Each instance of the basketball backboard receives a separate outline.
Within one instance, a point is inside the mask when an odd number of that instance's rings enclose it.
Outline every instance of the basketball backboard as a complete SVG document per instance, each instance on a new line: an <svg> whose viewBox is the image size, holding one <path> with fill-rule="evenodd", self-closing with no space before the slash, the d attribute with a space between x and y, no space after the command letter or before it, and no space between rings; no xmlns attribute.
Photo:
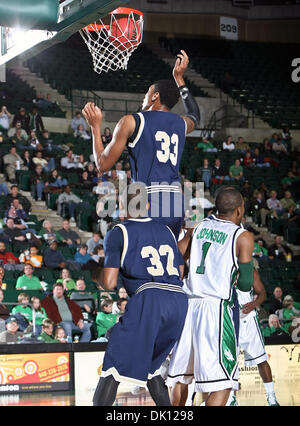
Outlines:
<svg viewBox="0 0 300 426"><path fill-rule="evenodd" d="M87 25L106 15L113 10L128 3L128 0L60 0L57 22L49 24L46 29L22 28L22 23L18 27L6 26L0 26L0 66L14 58L21 55L22 59L25 60L33 56L55 44L66 40L72 35ZM18 22L22 22L22 11L20 11Z"/></svg>

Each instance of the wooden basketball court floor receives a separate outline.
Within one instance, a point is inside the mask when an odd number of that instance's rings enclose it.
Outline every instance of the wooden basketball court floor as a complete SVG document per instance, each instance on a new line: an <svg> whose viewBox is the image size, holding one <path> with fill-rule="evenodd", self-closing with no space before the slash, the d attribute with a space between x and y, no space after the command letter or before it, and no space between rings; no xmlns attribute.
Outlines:
<svg viewBox="0 0 300 426"><path fill-rule="evenodd" d="M75 394L74 392L37 392L35 393L29 393L5 395L0 395L0 406L92 406L92 393L84 392ZM276 396L281 406L300 406L300 381L287 380L275 383ZM267 406L267 403L265 394L263 384L259 384L245 389L241 389L237 394L238 406ZM129 392L123 393L117 397L115 405L120 406L153 406L154 404L148 392L144 390L137 395L133 395ZM199 405L202 401L202 394L197 394L195 400L195 405Z"/></svg>

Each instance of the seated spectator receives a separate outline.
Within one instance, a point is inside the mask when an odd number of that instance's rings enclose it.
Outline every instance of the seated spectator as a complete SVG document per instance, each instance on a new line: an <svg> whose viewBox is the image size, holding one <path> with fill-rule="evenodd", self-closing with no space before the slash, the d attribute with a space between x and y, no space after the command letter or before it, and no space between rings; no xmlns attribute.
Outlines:
<svg viewBox="0 0 300 426"><path fill-rule="evenodd" d="M101 238L101 234L98 232L94 232L92 236L86 243L86 244L88 248L88 252L92 257L93 253L93 252L96 246L100 245L98 244L103 244L103 239Z"/></svg>
<svg viewBox="0 0 300 426"><path fill-rule="evenodd" d="M72 292L70 299L76 301L76 303L80 306L83 316L86 321L92 321L95 319L96 311L95 301L91 293L86 291L86 285L84 279L78 279L76 282L76 292Z"/></svg>
<svg viewBox="0 0 300 426"><path fill-rule="evenodd" d="M4 223L6 223L8 218L12 218L14 221L15 226L19 229L23 230L28 228L26 221L28 221L29 217L23 208L23 207L19 202L17 199L13 201L12 206L7 209L4 214Z"/></svg>
<svg viewBox="0 0 300 426"><path fill-rule="evenodd" d="M37 151L34 155L32 159L32 161L35 166L40 165L45 172L48 173L55 169L55 160L53 157L49 158L49 161L43 157L43 155L42 151Z"/></svg>
<svg viewBox="0 0 300 426"><path fill-rule="evenodd" d="M107 126L104 130L104 132L102 136L101 135L103 146L105 147L111 142L112 138L112 133L110 128L108 127Z"/></svg>
<svg viewBox="0 0 300 426"><path fill-rule="evenodd" d="M241 154L245 154L246 152L250 150L250 146L246 143L244 142L244 138L242 137L238 137L238 139L235 145L235 150L241 153Z"/></svg>
<svg viewBox="0 0 300 426"><path fill-rule="evenodd" d="M101 312L98 312L96 317L96 321L97 331L98 338L104 336L107 330L115 324L116 322L117 315L112 313L113 300L109 299L104 299L101 303Z"/></svg>
<svg viewBox="0 0 300 426"><path fill-rule="evenodd" d="M84 170L81 175L79 180L77 184L77 187L81 189L81 190L92 191L94 184L90 179L87 171L85 170Z"/></svg>
<svg viewBox="0 0 300 426"><path fill-rule="evenodd" d="M32 308L31 321L32 325L33 323L33 310L34 312L35 322L35 326L36 330L34 336L37 337L41 334L43 321L47 318L47 315L45 310L41 305L41 301L38 297L34 296L31 299Z"/></svg>
<svg viewBox="0 0 300 426"><path fill-rule="evenodd" d="M86 129L87 131L87 125L85 120L82 116L80 111L77 111L71 122L70 126L74 133L77 130L79 125L81 125L85 131Z"/></svg>
<svg viewBox="0 0 300 426"><path fill-rule="evenodd" d="M57 249L58 247L57 240L56 242L55 240L50 243L49 248L46 249L44 253L44 263L47 268L54 269L60 269L69 268L73 270L77 270L79 269L76 262L73 261L65 258L61 252L61 251Z"/></svg>
<svg viewBox="0 0 300 426"><path fill-rule="evenodd" d="M269 162L265 162L265 158L263 154L261 153L260 152L259 148L255 148L254 150L254 154L252 155L253 159L254 162L257 167L270 167L270 163Z"/></svg>
<svg viewBox="0 0 300 426"><path fill-rule="evenodd" d="M26 148L26 147L28 136L24 130L19 127L18 126L15 130L15 133L11 136L9 140L12 145L13 146L14 146L19 150L25 150ZM24 134L25 132L25 136Z"/></svg>
<svg viewBox="0 0 300 426"><path fill-rule="evenodd" d="M24 269L24 275L18 277L16 284L16 289L19 290L43 290L43 288L38 277L33 275L33 268L31 264L25 264Z"/></svg>
<svg viewBox="0 0 300 426"><path fill-rule="evenodd" d="M240 164L240 160L236 159L234 165L232 165L229 169L229 175L232 180L236 183L239 183L243 181L243 169L241 165Z"/></svg>
<svg viewBox="0 0 300 426"><path fill-rule="evenodd" d="M224 181L222 180L226 181L230 180L230 179L225 168L221 163L220 159L216 158L215 163L212 169L212 183L215 184L220 184Z"/></svg>
<svg viewBox="0 0 300 426"><path fill-rule="evenodd" d="M65 291L76 290L76 284L74 280L72 278L70 272L67 268L63 268L60 274L60 278L56 280L56 282L61 283L62 283L65 290Z"/></svg>
<svg viewBox="0 0 300 426"><path fill-rule="evenodd" d="M76 156L74 155L72 150L68 150L66 153L66 156L61 158L60 164L63 169L66 170L74 169L83 168L83 164L79 161L79 156Z"/></svg>
<svg viewBox="0 0 300 426"><path fill-rule="evenodd" d="M71 189L70 185L65 185L64 190L59 196L57 200L57 211L58 215L62 215L63 210L63 206L64 206L70 219L70 222L75 222L75 214L76 208L80 206L83 207L89 207L89 204L87 202L83 201L71 191Z"/></svg>
<svg viewBox="0 0 300 426"><path fill-rule="evenodd" d="M83 139L84 140L90 140L91 138L91 136L86 129L85 130L82 124L79 124L74 132L74 137Z"/></svg>
<svg viewBox="0 0 300 426"><path fill-rule="evenodd" d="M67 343L67 336L65 330L61 327L57 326L54 333L55 340L56 339L61 343Z"/></svg>
<svg viewBox="0 0 300 426"><path fill-rule="evenodd" d="M7 109L7 107L6 106L2 106L0 112L0 132L7 133L9 129L10 125L10 121L11 115Z"/></svg>
<svg viewBox="0 0 300 426"><path fill-rule="evenodd" d="M203 137L200 141L196 146L195 149L198 149L203 151L204 152L217 152L217 148L215 148L213 144L209 138Z"/></svg>
<svg viewBox="0 0 300 426"><path fill-rule="evenodd" d="M268 158L272 153L272 145L269 140L270 139L266 138L263 140L262 149L261 147L261 152Z"/></svg>
<svg viewBox="0 0 300 426"><path fill-rule="evenodd" d="M17 318L11 316L7 318L5 322L6 326L6 331L2 331L0 334L0 344L7 343L16 343L23 337L23 333L18 331L19 329L19 324Z"/></svg>
<svg viewBox="0 0 300 426"><path fill-rule="evenodd" d="M205 158L203 161L203 166L199 168L199 176L200 178L204 183L205 190L209 189L210 185L212 170L210 166L209 167L209 163L208 159Z"/></svg>
<svg viewBox="0 0 300 426"><path fill-rule="evenodd" d="M292 323L292 320L296 318L300 318L300 303L294 301L293 297L290 295L288 295L284 297L282 304L282 308L277 311L276 312L282 324L282 326L287 333L289 333L289 329Z"/></svg>
<svg viewBox="0 0 300 426"><path fill-rule="evenodd" d="M90 162L86 165L85 169L88 173L88 179L94 183L96 183L98 180L98 174L96 169L94 163Z"/></svg>
<svg viewBox="0 0 300 426"><path fill-rule="evenodd" d="M244 167L251 168L255 167L255 163L253 157L252 159L251 152L249 151L247 151L243 159L243 163Z"/></svg>
<svg viewBox="0 0 300 426"><path fill-rule="evenodd" d="M290 191L285 191L284 193L284 197L281 199L280 200L281 205L283 209L287 212L290 208L291 207L297 208L297 204L295 202L292 197L292 195Z"/></svg>
<svg viewBox="0 0 300 426"><path fill-rule="evenodd" d="M54 326L54 322L50 319L49 318L45 318L42 322L42 330L38 338L38 340L40 340L44 342L45 343L60 343L60 341L57 337L53 335Z"/></svg>
<svg viewBox="0 0 300 426"><path fill-rule="evenodd" d="M45 219L42 225L42 229L39 231L38 235L41 236L44 240L50 244L52 241L56 241L58 244L64 242L64 238L62 236L58 231L54 230L50 221Z"/></svg>
<svg viewBox="0 0 300 426"><path fill-rule="evenodd" d="M264 228L266 225L266 218L267 216L270 212L267 204L263 199L263 193L259 191L259 192L256 193L256 197L255 198L251 200L250 209L253 213L254 217L254 221L259 225L263 226Z"/></svg>
<svg viewBox="0 0 300 426"><path fill-rule="evenodd" d="M3 265L5 270L23 270L24 266L20 264L19 260L13 253L6 250L6 246L4 242L0 241L0 261L2 265Z"/></svg>
<svg viewBox="0 0 300 426"><path fill-rule="evenodd" d="M87 253L88 247L86 244L81 244L79 248L74 257L75 262L77 262L81 267L91 260L92 260L91 254Z"/></svg>
<svg viewBox="0 0 300 426"><path fill-rule="evenodd" d="M104 248L102 244L99 244L94 248L92 258L95 262L99 263L100 259L104 259L105 255L104 250Z"/></svg>
<svg viewBox="0 0 300 426"><path fill-rule="evenodd" d="M54 142L47 129L45 129L42 133L41 137L40 138L40 143L42 144L43 148L48 155L53 154L53 151L62 151L63 149L64 148L60 145L54 144Z"/></svg>
<svg viewBox="0 0 300 426"><path fill-rule="evenodd" d="M45 128L44 129L44 124L41 116L38 111L38 109L35 105L32 109L32 112L30 116L30 129L33 130L39 134L43 132Z"/></svg>
<svg viewBox="0 0 300 426"><path fill-rule="evenodd" d="M47 191L54 192L61 192L62 188L67 185L68 182L67 179L61 177L56 168L55 170L54 168L48 176L47 180L48 184L46 188Z"/></svg>
<svg viewBox="0 0 300 426"><path fill-rule="evenodd" d="M283 178L280 182L283 188L283 189L287 189L287 188L291 187L298 182L299 182L300 178L298 176L294 176L293 172L292 171L288 171L287 176Z"/></svg>
<svg viewBox="0 0 300 426"><path fill-rule="evenodd" d="M0 235L0 240L5 241L11 243L18 241L19 242L24 242L24 244L27 240L27 238L24 234L22 230L25 229L23 224L19 225L14 223L14 218L7 218L6 221L6 226L3 231ZM20 225L23 228L19 229Z"/></svg>
<svg viewBox="0 0 300 426"><path fill-rule="evenodd" d="M265 246L265 243L263 239L259 239L256 241L254 241L254 251L253 253L254 257L259 258L259 260L264 260L268 259L268 250Z"/></svg>
<svg viewBox="0 0 300 426"><path fill-rule="evenodd" d="M31 247L20 254L19 259L20 263L30 264L32 267L37 268L41 268L43 265L43 256L38 254L39 250L37 246L35 245L31 245Z"/></svg>
<svg viewBox="0 0 300 426"><path fill-rule="evenodd" d="M280 201L277 198L277 192L274 190L272 190L270 194L272 196L268 199L267 200L267 204L268 208L273 212L270 214L276 218L277 218L282 215L284 211Z"/></svg>
<svg viewBox="0 0 300 426"><path fill-rule="evenodd" d="M288 257L292 257L293 253L291 249L287 246L283 244L282 243L282 237L278 235L275 238L274 243L269 248L269 258L272 259L284 260L288 260Z"/></svg>
<svg viewBox="0 0 300 426"><path fill-rule="evenodd" d="M235 145L232 141L232 137L230 136L227 137L225 142L223 142L223 150L226 151L226 150L229 151L233 151L235 149Z"/></svg>
<svg viewBox="0 0 300 426"><path fill-rule="evenodd" d="M281 155L286 155L288 154L286 146L282 143L281 139L279 139L272 144L272 149L276 154Z"/></svg>
<svg viewBox="0 0 300 426"><path fill-rule="evenodd" d="M4 167L6 172L8 176L8 180L12 183L16 183L16 170L26 170L23 164L24 164L23 160L17 152L15 146L12 146L9 151L9 153L3 156Z"/></svg>
<svg viewBox="0 0 300 426"><path fill-rule="evenodd" d="M6 319L10 316L10 312L7 306L3 303L2 303L4 299L4 292L2 288L0 288L0 332L2 332L6 330L5 323ZM2 267L1 269L3 269Z"/></svg>
<svg viewBox="0 0 300 426"><path fill-rule="evenodd" d="M81 332L80 342L89 342L91 338L90 323L84 322L83 316L79 305L73 301L68 297L64 295L64 289L62 283L55 283L53 287L53 295L49 295L42 300L42 305L45 309L48 317L57 325L63 327L68 337L68 340L72 341L72 332Z"/></svg>
<svg viewBox="0 0 300 426"><path fill-rule="evenodd" d="M63 243L67 244L70 247L77 247L80 245L81 241L79 235L75 231L71 229L70 225L70 221L68 219L64 219L62 224L62 228L58 231L59 233L63 238Z"/></svg>
<svg viewBox="0 0 300 426"><path fill-rule="evenodd" d="M47 176L44 172L43 169L44 168L40 165L36 165L34 173L31 174L30 179L30 183L37 201L41 201L43 198L43 193L46 182Z"/></svg>
<svg viewBox="0 0 300 426"><path fill-rule="evenodd" d="M22 126L22 125L21 121L17 121L8 131L8 137L11 138L15 136L18 130L20 130L20 132L18 132L18 135L22 137L25 141L25 142L27 141L29 136L28 135L29 132L26 131Z"/></svg>
<svg viewBox="0 0 300 426"><path fill-rule="evenodd" d="M281 288L281 287L276 286L273 291L273 295L270 300L269 313L271 314L275 314L276 311L282 308L282 298L283 292Z"/></svg>
<svg viewBox="0 0 300 426"><path fill-rule="evenodd" d="M35 130L31 130L27 141L26 149L32 151L42 151L43 148L37 137Z"/></svg>
<svg viewBox="0 0 300 426"><path fill-rule="evenodd" d="M275 336L283 337L288 335L285 330L280 323L278 316L272 313L269 317L269 323L268 327L262 329L263 336L266 337L273 337L271 336L277 337Z"/></svg>
<svg viewBox="0 0 300 426"><path fill-rule="evenodd" d="M18 305L14 306L12 310L12 315L17 318L19 325L20 332L21 331L25 331L30 323L31 321L32 315L32 311L29 305L29 296L25 293L20 293L18 296Z"/></svg>
<svg viewBox="0 0 300 426"><path fill-rule="evenodd" d="M21 123L22 130L23 128L29 135L30 129L30 124L29 126L30 118L26 111L24 107L22 107L19 109L19 113L15 114L14 119L13 117L12 127L14 127L18 121L19 122Z"/></svg>
<svg viewBox="0 0 300 426"><path fill-rule="evenodd" d="M7 209L8 208L12 205L13 205L14 200L17 199L27 214L30 212L31 208L31 204L28 198L20 194L19 195L19 190L17 185L12 185L10 189L10 193L6 198L5 208Z"/></svg>

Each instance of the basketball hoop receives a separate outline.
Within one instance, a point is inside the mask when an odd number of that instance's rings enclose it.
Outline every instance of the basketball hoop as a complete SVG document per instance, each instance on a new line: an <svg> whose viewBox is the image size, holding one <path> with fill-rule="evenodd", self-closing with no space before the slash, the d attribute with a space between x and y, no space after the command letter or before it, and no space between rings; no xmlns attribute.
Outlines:
<svg viewBox="0 0 300 426"><path fill-rule="evenodd" d="M134 50L139 46L142 41L144 17L143 13L134 9L123 7L119 7L110 13L104 18L85 27L79 31L92 56L93 62L93 67L95 72L100 74L102 71L107 72L110 70L115 71L121 69L127 69L127 65L130 57Z"/></svg>

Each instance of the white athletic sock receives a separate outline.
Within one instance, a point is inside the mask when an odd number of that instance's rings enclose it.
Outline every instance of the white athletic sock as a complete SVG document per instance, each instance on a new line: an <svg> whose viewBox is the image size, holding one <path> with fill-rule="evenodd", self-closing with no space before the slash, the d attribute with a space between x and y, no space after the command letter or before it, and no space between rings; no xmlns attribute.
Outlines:
<svg viewBox="0 0 300 426"><path fill-rule="evenodd" d="M275 393L274 392L274 383L272 382L267 382L269 383L264 383L265 389L267 394Z"/></svg>

